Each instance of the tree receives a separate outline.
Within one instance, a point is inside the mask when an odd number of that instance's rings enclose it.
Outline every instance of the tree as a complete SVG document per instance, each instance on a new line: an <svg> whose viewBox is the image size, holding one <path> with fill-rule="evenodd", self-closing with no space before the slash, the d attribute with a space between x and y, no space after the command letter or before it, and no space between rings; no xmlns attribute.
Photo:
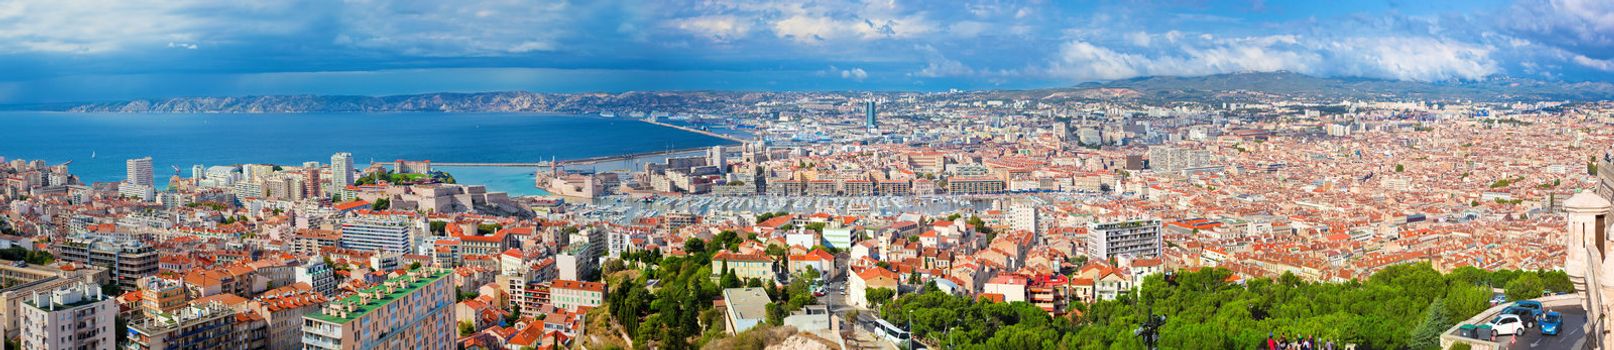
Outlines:
<svg viewBox="0 0 1614 350"><path fill-rule="evenodd" d="M892 299L895 294L894 290L887 288L871 288L865 290L865 298L869 305L880 305Z"/></svg>
<svg viewBox="0 0 1614 350"><path fill-rule="evenodd" d="M1570 293L1575 292L1574 288L1568 277L1566 272L1559 270L1553 270L1551 271L1544 271L1539 273L1543 282L1543 286L1545 290L1558 293Z"/></svg>
<svg viewBox="0 0 1614 350"><path fill-rule="evenodd" d="M1401 164L1396 164L1395 167L1395 172L1399 173L1404 172L1404 166Z"/></svg>
<svg viewBox="0 0 1614 350"><path fill-rule="evenodd" d="M616 272L626 270L626 266L621 259L609 259L602 265L601 269L603 274L607 275L612 274Z"/></svg>
<svg viewBox="0 0 1614 350"><path fill-rule="evenodd" d="M409 265L408 269L412 271L412 270L416 270L422 267L421 263L417 261L418 262L413 262Z"/></svg>
<svg viewBox="0 0 1614 350"><path fill-rule="evenodd" d="M1412 331L1410 345L1413 349L1439 349L1440 335L1447 329L1455 324L1446 313L1443 299L1437 299L1425 308L1424 320Z"/></svg>
<svg viewBox="0 0 1614 350"><path fill-rule="evenodd" d="M778 303L768 303L766 306L766 322L771 325L778 326L783 324L783 320L786 316L786 313Z"/></svg>
<svg viewBox="0 0 1614 350"><path fill-rule="evenodd" d="M1541 279L1538 275L1531 273L1526 273L1504 285L1505 296L1510 300L1523 300L1541 297L1544 289L1543 283Z"/></svg>
<svg viewBox="0 0 1614 350"><path fill-rule="evenodd" d="M777 263L784 259L789 253L789 251L783 247L776 244L769 244L765 250L765 254L769 256L774 258L776 264Z"/></svg>
<svg viewBox="0 0 1614 350"><path fill-rule="evenodd" d="M722 274L721 279L721 286L724 288L737 288L742 287L744 282L740 280L732 270L727 270L725 262L725 270Z"/></svg>
<svg viewBox="0 0 1614 350"><path fill-rule="evenodd" d="M459 333L461 337L469 336L472 333L476 331L474 325L471 321L463 321L459 323Z"/></svg>
<svg viewBox="0 0 1614 350"><path fill-rule="evenodd" d="M390 200L386 198L380 198L372 203L371 209L378 211L382 210L386 210L390 208Z"/></svg>
<svg viewBox="0 0 1614 350"><path fill-rule="evenodd" d="M689 254L704 254L706 251L706 242L698 238L691 238L685 242L684 247L685 252Z"/></svg>

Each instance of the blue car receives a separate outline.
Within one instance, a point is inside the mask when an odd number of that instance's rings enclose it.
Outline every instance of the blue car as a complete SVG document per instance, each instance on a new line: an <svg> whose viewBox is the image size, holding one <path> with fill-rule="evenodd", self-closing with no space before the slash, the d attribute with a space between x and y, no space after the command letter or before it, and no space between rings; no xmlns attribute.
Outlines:
<svg viewBox="0 0 1614 350"><path fill-rule="evenodd" d="M1540 331L1542 335L1558 335L1562 321L1561 313L1554 311L1546 313L1540 324Z"/></svg>
<svg viewBox="0 0 1614 350"><path fill-rule="evenodd" d="M1522 308L1532 309L1538 311L1543 310L1543 305L1541 302L1533 300L1523 300L1516 302L1514 306Z"/></svg>

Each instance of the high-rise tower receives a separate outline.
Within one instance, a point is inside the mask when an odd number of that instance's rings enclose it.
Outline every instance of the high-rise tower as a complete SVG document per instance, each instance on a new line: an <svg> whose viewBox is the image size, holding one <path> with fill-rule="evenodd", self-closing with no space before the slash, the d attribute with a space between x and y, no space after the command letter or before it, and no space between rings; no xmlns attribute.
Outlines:
<svg viewBox="0 0 1614 350"><path fill-rule="evenodd" d="M878 127L877 121L876 114L877 116L876 102L872 99L865 102L866 127L870 129L874 129Z"/></svg>
<svg viewBox="0 0 1614 350"><path fill-rule="evenodd" d="M136 185L149 186L154 186L152 158L148 156L143 158L133 159L126 160L126 178L125 183Z"/></svg>
<svg viewBox="0 0 1614 350"><path fill-rule="evenodd" d="M346 152L335 153L331 158L331 180L333 191L338 190L352 184L354 180L354 171L352 155Z"/></svg>

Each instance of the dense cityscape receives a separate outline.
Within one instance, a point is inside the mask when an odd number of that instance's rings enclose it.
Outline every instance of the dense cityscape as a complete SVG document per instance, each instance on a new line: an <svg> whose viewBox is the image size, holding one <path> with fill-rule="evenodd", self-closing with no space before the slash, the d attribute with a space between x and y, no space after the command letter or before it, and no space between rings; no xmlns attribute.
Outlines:
<svg viewBox="0 0 1614 350"><path fill-rule="evenodd" d="M0 0L0 350L1246 350L1614 350L1614 17L1614 0L1357 1L735 0L346 0L342 1Z"/></svg>
<svg viewBox="0 0 1614 350"><path fill-rule="evenodd" d="M1143 346L1143 337L1096 333L1118 326L1126 333L1149 322L1126 321L1138 301L1188 282L1223 288L1270 288L1272 283L1325 289L1380 279L1374 274L1452 274L1490 285L1433 294L1453 310L1440 324L1424 325L1425 299L1391 317L1400 333L1378 334L1317 326L1305 312L1196 343L1165 331L1164 347L1242 349L1277 331L1372 348L1430 347L1411 327L1434 327L1436 334L1487 307L1493 293L1508 301L1574 291L1563 273L1565 202L1578 192L1614 183L1607 145L1614 143L1608 103L1283 100L1236 103L1150 103L1124 100L971 98L946 94L805 94L730 104L710 112L601 112L608 118L628 118L745 140L740 143L650 159L636 170L572 171L562 162L533 167L533 184L550 195L515 197L456 180L424 159L359 164L348 152L298 164L198 164L165 177L149 157L127 160L124 181L84 183L66 165L26 159L3 160L3 226L5 338L28 349L83 348L169 349L205 344L234 349L346 349L365 344L457 344L464 349L743 347L748 341L795 348L964 347L1003 348ZM950 314L983 307L982 318L1014 316L953 334ZM1013 336L1030 323L1058 330L1048 338ZM1167 320L1162 328L1187 332L1193 325Z"/></svg>

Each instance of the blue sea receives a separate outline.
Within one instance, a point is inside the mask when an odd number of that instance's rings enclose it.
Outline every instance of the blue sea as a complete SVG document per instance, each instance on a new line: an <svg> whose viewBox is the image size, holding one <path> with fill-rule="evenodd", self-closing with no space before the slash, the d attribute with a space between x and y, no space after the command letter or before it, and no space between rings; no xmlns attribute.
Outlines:
<svg viewBox="0 0 1614 350"><path fill-rule="evenodd" d="M124 178L124 160L152 156L159 186L178 168L182 177L189 177L192 165L268 164L299 165L308 160L328 164L333 153L352 152L358 166L401 159L428 160L439 163L538 162L554 158L562 160L730 144L727 140L626 119L531 113L320 113L298 114L133 114L0 111L0 156L9 159L42 159L54 165L70 161L69 170L86 182L119 181ZM438 167L454 175L461 184L486 184L490 190L520 195L543 194L533 186L532 168Z"/></svg>

